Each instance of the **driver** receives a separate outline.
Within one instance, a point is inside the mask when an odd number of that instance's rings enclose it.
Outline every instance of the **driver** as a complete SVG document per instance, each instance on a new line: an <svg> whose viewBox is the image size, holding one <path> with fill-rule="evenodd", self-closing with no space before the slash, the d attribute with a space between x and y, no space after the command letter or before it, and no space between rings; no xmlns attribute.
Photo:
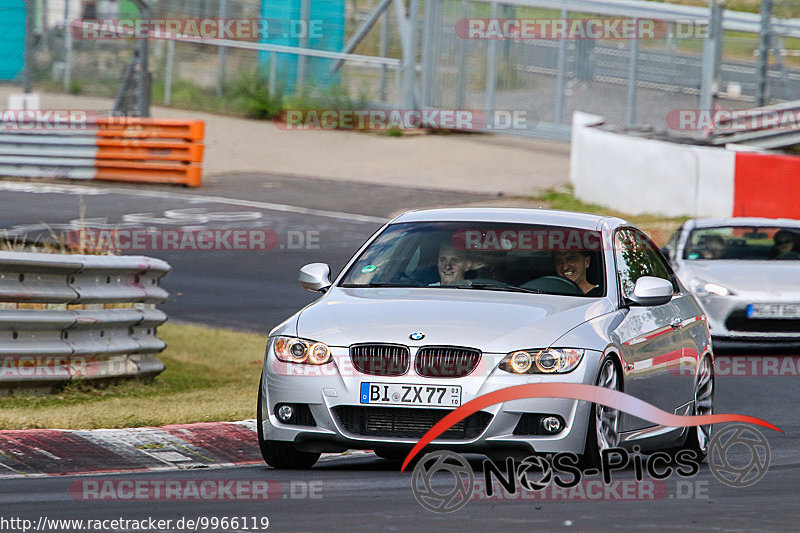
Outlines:
<svg viewBox="0 0 800 533"><path fill-rule="evenodd" d="M789 230L781 229L774 234L774 245L771 254L773 258L786 259L800 259L800 252L798 244L798 240L796 234Z"/></svg>
<svg viewBox="0 0 800 533"><path fill-rule="evenodd" d="M440 247L438 258L438 270L441 282L432 284L432 286L441 286L455 285L463 283L465 273L472 268L472 262L467 256L466 252L455 248L452 244L446 244Z"/></svg>
<svg viewBox="0 0 800 533"><path fill-rule="evenodd" d="M585 295L592 296L601 296L599 286L591 283L586 279L587 270L591 262L591 255L589 252L580 250L569 250L567 251L555 251L553 254L554 267L557 275L573 282L582 290Z"/></svg>

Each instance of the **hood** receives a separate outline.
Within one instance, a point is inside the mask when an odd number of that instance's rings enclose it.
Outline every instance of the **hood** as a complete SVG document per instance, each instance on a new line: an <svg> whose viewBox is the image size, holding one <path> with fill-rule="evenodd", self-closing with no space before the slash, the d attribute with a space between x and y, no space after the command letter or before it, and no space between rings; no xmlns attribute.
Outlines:
<svg viewBox="0 0 800 533"><path fill-rule="evenodd" d="M547 347L568 331L584 322L613 310L606 299L588 299L577 297L453 289L364 289L349 289L333 288L329 294L301 312L298 322L298 336L324 342L331 346L345 347L355 343L371 342L394 343L412 346L439 345L474 347L486 353L502 353L523 348ZM418 341L410 340L412 332L421 332L426 336Z"/></svg>
<svg viewBox="0 0 800 533"><path fill-rule="evenodd" d="M716 283L724 286L735 293L751 293L784 295L790 293L800 293L800 261L753 261L741 260L735 261L714 260L710 261L700 261L684 262L677 272L681 280L687 288L691 289L691 283L693 279Z"/></svg>

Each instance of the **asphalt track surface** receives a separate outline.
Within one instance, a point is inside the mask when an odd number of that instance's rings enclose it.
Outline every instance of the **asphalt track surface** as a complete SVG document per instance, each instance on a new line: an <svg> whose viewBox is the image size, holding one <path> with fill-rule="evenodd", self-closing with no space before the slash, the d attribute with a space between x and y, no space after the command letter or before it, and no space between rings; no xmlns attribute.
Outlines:
<svg viewBox="0 0 800 533"><path fill-rule="evenodd" d="M443 515L428 512L416 502L411 489L411 473L399 473L399 464L369 455L342 456L323 460L311 471L277 471L261 465L224 469L79 477L57 476L47 478L0 480L0 518L51 519L172 519L172 532L179 518L268 517L270 531L411 531L560 530L777 531L796 530L800 513L800 423L796 414L800 392L797 360L784 353L760 351L756 356L776 359L783 375L751 375L752 359L741 353L720 357L715 412L739 413L763 418L781 428L783 433L763 430L772 451L769 471L756 485L733 489L717 481L706 464L695 477L682 480L673 476L666 480L667 490L654 499L626 500L613 494L599 499L575 497L564 501L510 500L472 501L454 513ZM86 218L105 218L113 224L127 215L146 213L154 216L178 209L205 209L204 213L261 212L261 217L249 221L276 230L319 231L320 249L264 252L147 252L170 262L174 270L163 283L173 295L163 308L174 318L263 332L314 298L296 285L297 268L305 263L326 260L335 268L398 207L430 205L448 205L481 201L474 197L386 188L371 198L358 197L363 186L323 183L325 201L317 203L298 180L274 178L283 195L251 191L227 192L225 197L277 204L269 206L185 197L199 193L178 189L149 189L147 194L135 189L100 186L103 194L76 194L60 189L47 193L0 189L0 227L9 228L24 224L64 224L78 217L83 204ZM72 482L84 480L117 480L124 479L151 481L267 480L280 489L271 501L230 500L222 501L80 500L69 492ZM749 460L749 449L739 444L729 450L728 460L737 465ZM436 488L453 485L446 473L433 478ZM474 470L480 470L480 457L470 456ZM362 215L350 216L330 215L319 210ZM74 526L47 531L77 531ZM624 471L619 479L632 477L632 471ZM1 531L19 531L6 524ZM286 204L304 209L286 209Z"/></svg>

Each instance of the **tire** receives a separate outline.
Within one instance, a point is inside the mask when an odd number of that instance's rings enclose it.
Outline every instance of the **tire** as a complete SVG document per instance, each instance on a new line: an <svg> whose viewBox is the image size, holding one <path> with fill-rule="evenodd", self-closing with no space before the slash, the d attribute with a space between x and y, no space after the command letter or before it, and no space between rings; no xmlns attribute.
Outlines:
<svg viewBox="0 0 800 533"><path fill-rule="evenodd" d="M601 451L618 446L619 442L619 411L608 407L592 404L584 452L581 458L580 467L584 470L591 468L599 468L601 461ZM612 358L606 357L602 362L596 385L621 391L619 372Z"/></svg>
<svg viewBox="0 0 800 533"><path fill-rule="evenodd" d="M713 406L715 383L713 365L708 357L704 357L700 365L694 388L694 397L693 412L694 416L713 414ZM704 460L708 453L709 442L711 438L712 425L690 427L683 449L693 451L698 461Z"/></svg>
<svg viewBox="0 0 800 533"><path fill-rule="evenodd" d="M257 432L260 451L265 463L272 467L278 469L306 470L314 466L321 454L320 453L306 452L297 450L292 442L270 440L264 439L263 428L262 397L261 380L259 383L257 413Z"/></svg>

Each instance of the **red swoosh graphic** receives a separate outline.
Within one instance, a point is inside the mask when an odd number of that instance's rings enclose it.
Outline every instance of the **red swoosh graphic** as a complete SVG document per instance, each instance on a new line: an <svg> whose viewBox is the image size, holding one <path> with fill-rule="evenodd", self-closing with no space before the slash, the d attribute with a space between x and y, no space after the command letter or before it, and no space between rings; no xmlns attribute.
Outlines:
<svg viewBox="0 0 800 533"><path fill-rule="evenodd" d="M676 415L662 410L644 401L619 391L593 385L558 383L538 383L514 386L492 392L474 399L451 412L431 428L410 451L401 468L401 473L422 448L455 424L481 409L499 403L520 399L544 397L583 400L610 407L648 421L667 427L685 427L727 422L740 422L749 423L783 432L779 428L761 419L745 415L731 414L722 414L695 416Z"/></svg>

